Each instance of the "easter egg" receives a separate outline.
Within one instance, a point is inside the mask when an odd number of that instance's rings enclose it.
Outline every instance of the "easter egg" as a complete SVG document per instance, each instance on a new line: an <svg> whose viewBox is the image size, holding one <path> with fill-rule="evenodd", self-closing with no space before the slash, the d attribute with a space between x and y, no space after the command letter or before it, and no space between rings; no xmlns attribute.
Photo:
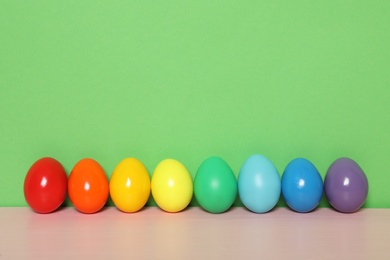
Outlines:
<svg viewBox="0 0 390 260"><path fill-rule="evenodd" d="M150 195L150 178L146 168L138 159L132 158L126 158L119 163L114 170L111 176L109 185L111 198L117 208L124 212L136 212L143 208L147 201Z"/></svg>
<svg viewBox="0 0 390 260"><path fill-rule="evenodd" d="M323 181L316 167L309 161L303 158L298 158L291 161L287 166L283 173L281 182L282 186L282 194L288 206L295 211L303 213L312 211L317 207L322 197L323 191Z"/></svg>
<svg viewBox="0 0 390 260"><path fill-rule="evenodd" d="M347 213L352 213L358 210L363 206L368 194L368 180L365 174L358 164L353 160L349 158L339 158L331 164L327 172L324 183L325 194L331 206L340 212Z"/></svg>
<svg viewBox="0 0 390 260"><path fill-rule="evenodd" d="M107 178L103 169L97 161L89 158L85 158L76 163L70 174L68 182L68 194L71 201L75 208L80 212L89 214L91 213L95 213L102 209L108 199L109 191L109 184Z"/></svg>
<svg viewBox="0 0 390 260"><path fill-rule="evenodd" d="M193 184L191 176L185 166L178 161L173 159L167 159L160 162L155 169L152 176L151 187L152 196L159 207L165 211L170 212L178 212L186 208L190 202L193 194Z"/></svg>
<svg viewBox="0 0 390 260"><path fill-rule="evenodd" d="M227 163L219 157L210 157L201 164L196 174L194 182L194 194L200 206L207 211L214 213L222 213L231 207L237 195L237 182L233 172Z"/></svg>
<svg viewBox="0 0 390 260"><path fill-rule="evenodd" d="M24 181L24 196L29 206L37 213L49 213L55 211L64 201L66 197L68 180L67 179L66 173L62 165L56 160L50 157L46 157L38 160L32 165L28 171Z"/></svg>
<svg viewBox="0 0 390 260"><path fill-rule="evenodd" d="M253 212L258 213L264 213L270 211L275 206L279 199L281 191L281 184L280 177L276 168L271 161L262 155L256 154L247 159L242 166L238 176L238 190L239 196L244 206Z"/></svg>

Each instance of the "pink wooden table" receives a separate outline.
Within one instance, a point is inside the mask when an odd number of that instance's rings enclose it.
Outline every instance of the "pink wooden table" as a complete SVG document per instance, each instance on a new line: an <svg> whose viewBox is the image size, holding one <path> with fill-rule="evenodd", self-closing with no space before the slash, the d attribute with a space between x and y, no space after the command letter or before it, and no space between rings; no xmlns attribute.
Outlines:
<svg viewBox="0 0 390 260"><path fill-rule="evenodd" d="M299 214L284 208L276 208L272 212L260 215L249 212L243 208L234 208L223 214L216 215L204 212L199 208L191 208L179 213L166 213L156 208L146 208L140 212L132 214L121 213L114 207L106 208L101 212L91 215L84 215L69 207L54 213L45 215L36 214L28 208L0 208L0 259L82 259L81 257L99 259L262 259L390 259L390 209L365 209L353 214L342 214L329 209L320 209L308 214Z"/></svg>

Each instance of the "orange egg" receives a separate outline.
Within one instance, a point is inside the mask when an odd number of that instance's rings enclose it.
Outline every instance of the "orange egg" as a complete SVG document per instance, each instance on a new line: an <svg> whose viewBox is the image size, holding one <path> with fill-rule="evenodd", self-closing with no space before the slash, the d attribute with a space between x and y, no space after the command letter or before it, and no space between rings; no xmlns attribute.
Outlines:
<svg viewBox="0 0 390 260"><path fill-rule="evenodd" d="M109 193L109 185L108 180L103 169L97 161L89 158L86 158L81 160L75 165L70 174L68 181L68 191L69 197L72 203L77 210L83 213L95 213L102 209L107 201Z"/></svg>

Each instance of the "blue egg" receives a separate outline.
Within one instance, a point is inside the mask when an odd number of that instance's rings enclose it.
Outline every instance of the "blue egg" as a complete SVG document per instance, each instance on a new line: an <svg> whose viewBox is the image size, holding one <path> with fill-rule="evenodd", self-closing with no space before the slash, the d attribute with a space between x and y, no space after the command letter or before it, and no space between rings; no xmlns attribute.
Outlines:
<svg viewBox="0 0 390 260"><path fill-rule="evenodd" d="M291 161L287 166L282 177L282 194L287 204L292 210L303 213L312 211L317 207L322 197L323 191L323 181L316 167L309 161L303 158L298 158Z"/></svg>
<svg viewBox="0 0 390 260"><path fill-rule="evenodd" d="M240 199L246 208L256 213L264 213L270 211L275 206L279 199L281 191L281 183L279 173L273 163L264 156L256 154L248 158L243 165L238 176L238 190Z"/></svg>

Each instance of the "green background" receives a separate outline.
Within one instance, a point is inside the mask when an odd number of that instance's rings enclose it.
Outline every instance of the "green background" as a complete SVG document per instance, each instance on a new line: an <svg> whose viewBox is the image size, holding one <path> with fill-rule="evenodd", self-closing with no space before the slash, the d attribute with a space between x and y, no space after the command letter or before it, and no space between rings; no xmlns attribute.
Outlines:
<svg viewBox="0 0 390 260"><path fill-rule="evenodd" d="M60 161L69 173L75 163L85 157L91 157L100 162L109 177L117 164L125 157L136 157L143 162L151 174L158 163L165 158L174 158L182 162L193 176L203 160L212 155L222 156L237 175L244 161L254 153L263 154L273 161L281 174L289 161L297 157L305 157L313 162L324 178L328 166L338 157L345 156L355 159L366 173L369 180L369 194L365 207L390 207L389 171L390 95L390 1L295 0L291 1L215 1L211 0L189 1L42 1L0 0L0 206L27 206L23 194L24 177L31 164L41 157L50 156ZM324 199L320 206L329 206ZM285 205L281 199L278 206Z"/></svg>

